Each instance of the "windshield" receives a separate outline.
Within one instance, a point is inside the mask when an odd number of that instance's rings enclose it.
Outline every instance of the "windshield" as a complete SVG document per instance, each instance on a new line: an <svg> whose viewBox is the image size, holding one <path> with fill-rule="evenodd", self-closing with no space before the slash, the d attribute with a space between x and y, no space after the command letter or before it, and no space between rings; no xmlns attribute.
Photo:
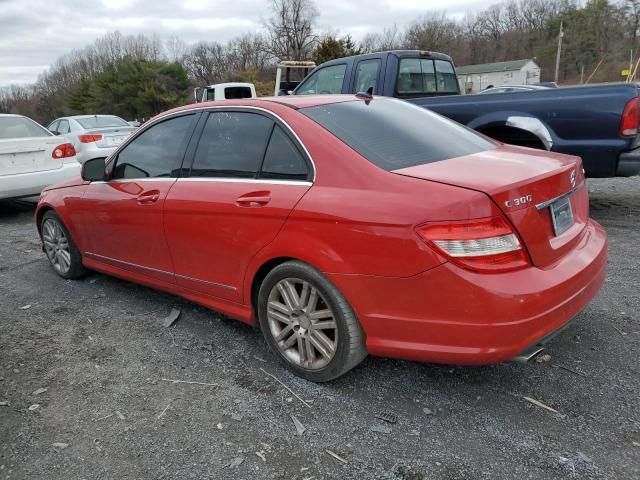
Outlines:
<svg viewBox="0 0 640 480"><path fill-rule="evenodd" d="M43 137L52 136L51 132L50 132L29 118L23 117L6 117L0 116L0 139L26 138L31 137Z"/></svg>
<svg viewBox="0 0 640 480"><path fill-rule="evenodd" d="M115 116L96 116L92 117L77 118L75 119L84 129L90 129L108 127L129 127L130 125L125 121L119 117Z"/></svg>
<svg viewBox="0 0 640 480"><path fill-rule="evenodd" d="M461 125L425 109L400 100L376 98L371 101L354 101L303 108L299 111L325 128L364 157L376 165L388 171L459 157L495 148L496 144L484 137Z"/></svg>

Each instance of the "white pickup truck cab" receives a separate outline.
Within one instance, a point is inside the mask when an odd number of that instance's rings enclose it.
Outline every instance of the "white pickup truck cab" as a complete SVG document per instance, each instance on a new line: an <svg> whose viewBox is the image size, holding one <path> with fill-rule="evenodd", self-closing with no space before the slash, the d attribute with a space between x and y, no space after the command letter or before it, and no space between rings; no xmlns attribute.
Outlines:
<svg viewBox="0 0 640 480"><path fill-rule="evenodd" d="M230 82L232 83L223 83L211 85L204 87L196 87L194 90L194 98L196 103L210 101L217 101L233 99L252 98L256 98L257 96L254 84L250 83Z"/></svg>

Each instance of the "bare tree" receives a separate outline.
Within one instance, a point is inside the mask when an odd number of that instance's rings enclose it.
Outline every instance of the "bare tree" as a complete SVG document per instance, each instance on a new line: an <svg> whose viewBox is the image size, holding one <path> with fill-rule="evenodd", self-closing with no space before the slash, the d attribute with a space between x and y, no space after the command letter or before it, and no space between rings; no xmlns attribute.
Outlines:
<svg viewBox="0 0 640 480"><path fill-rule="evenodd" d="M175 35L171 35L165 40L164 45L167 57L171 62L181 62L189 50L188 46L184 40L180 37Z"/></svg>
<svg viewBox="0 0 640 480"><path fill-rule="evenodd" d="M380 51L390 50L403 48L404 44L402 40L396 24L394 24L393 27L385 28L382 33L373 32L365 35L361 42L360 48L365 53L370 53Z"/></svg>
<svg viewBox="0 0 640 480"><path fill-rule="evenodd" d="M272 17L265 23L268 34L268 45L269 53L282 60L305 60L310 58L317 38L314 32L314 22L319 14L312 0L271 0Z"/></svg>

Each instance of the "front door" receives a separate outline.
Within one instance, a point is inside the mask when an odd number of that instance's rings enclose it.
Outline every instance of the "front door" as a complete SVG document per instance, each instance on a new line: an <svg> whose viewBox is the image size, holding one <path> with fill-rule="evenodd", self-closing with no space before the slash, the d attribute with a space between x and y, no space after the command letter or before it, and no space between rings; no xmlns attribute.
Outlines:
<svg viewBox="0 0 640 480"><path fill-rule="evenodd" d="M275 238L293 207L311 186L312 169L286 128L267 116L255 112L237 111L213 111L209 114L193 157L193 163L188 177L179 179L169 193L165 205L165 226L168 244L175 263L176 282L185 287L209 295L239 302L243 299L241 287L248 263L257 252Z"/></svg>
<svg viewBox="0 0 640 480"><path fill-rule="evenodd" d="M110 180L103 182L93 182L87 187L83 202L83 212L87 249L83 255L125 269L166 281L174 282L172 263L164 234L163 221L163 210L166 197L176 180L176 174L179 169L197 114L189 114L170 118L153 125L137 136L121 150L109 166L111 171Z"/></svg>

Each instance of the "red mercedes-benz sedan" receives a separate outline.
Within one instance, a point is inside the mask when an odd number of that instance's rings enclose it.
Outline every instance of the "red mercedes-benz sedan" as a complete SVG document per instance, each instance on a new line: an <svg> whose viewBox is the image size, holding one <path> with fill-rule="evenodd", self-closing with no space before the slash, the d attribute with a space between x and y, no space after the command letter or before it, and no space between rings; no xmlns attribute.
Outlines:
<svg viewBox="0 0 640 480"><path fill-rule="evenodd" d="M361 96L307 96L205 103L167 111L146 124L107 158L85 162L81 177L46 189L35 213L46 256L62 278L78 278L91 269L171 292L247 323L259 325L271 349L294 373L313 381L328 381L346 373L368 354L450 364L488 364L530 355L592 300L604 280L607 260L607 235L601 226L589 218L587 189L580 158L499 144L429 111L398 100Z"/></svg>

